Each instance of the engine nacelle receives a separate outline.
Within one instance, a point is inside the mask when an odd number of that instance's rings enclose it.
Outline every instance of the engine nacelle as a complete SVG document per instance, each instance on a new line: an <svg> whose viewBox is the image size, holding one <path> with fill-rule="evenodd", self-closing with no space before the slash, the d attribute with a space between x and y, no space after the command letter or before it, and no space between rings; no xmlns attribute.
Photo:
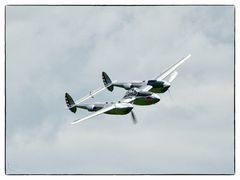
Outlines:
<svg viewBox="0 0 240 180"><path fill-rule="evenodd" d="M150 92L157 93L163 93L167 91L170 86L170 83L166 81L162 80L162 81L153 80L149 80L147 84L148 85L152 86L152 90L151 88Z"/></svg>
<svg viewBox="0 0 240 180"><path fill-rule="evenodd" d="M128 90L132 88L132 84L130 83L126 83L123 85L124 89Z"/></svg>
<svg viewBox="0 0 240 180"><path fill-rule="evenodd" d="M96 109L97 108L93 105L88 105L87 108L88 111L95 111Z"/></svg>
<svg viewBox="0 0 240 180"><path fill-rule="evenodd" d="M147 84L148 85L150 85L154 88L159 88L163 87L164 82L162 81L153 80L149 80Z"/></svg>

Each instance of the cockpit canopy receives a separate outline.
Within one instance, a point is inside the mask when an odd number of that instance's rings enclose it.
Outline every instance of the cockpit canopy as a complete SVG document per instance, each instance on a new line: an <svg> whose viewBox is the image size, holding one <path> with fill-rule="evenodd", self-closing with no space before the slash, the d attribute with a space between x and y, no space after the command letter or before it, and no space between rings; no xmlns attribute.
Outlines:
<svg viewBox="0 0 240 180"><path fill-rule="evenodd" d="M151 92L141 91L140 90L136 88L131 88L133 89L128 90L125 95L124 98L126 98L134 96L149 96L153 94Z"/></svg>
<svg viewBox="0 0 240 180"><path fill-rule="evenodd" d="M125 95L124 98L128 97L137 96L138 93L136 89L135 88L131 88L133 89L128 90Z"/></svg>
<svg viewBox="0 0 240 180"><path fill-rule="evenodd" d="M150 96L154 93L145 91L140 91L139 93L138 91L138 96Z"/></svg>

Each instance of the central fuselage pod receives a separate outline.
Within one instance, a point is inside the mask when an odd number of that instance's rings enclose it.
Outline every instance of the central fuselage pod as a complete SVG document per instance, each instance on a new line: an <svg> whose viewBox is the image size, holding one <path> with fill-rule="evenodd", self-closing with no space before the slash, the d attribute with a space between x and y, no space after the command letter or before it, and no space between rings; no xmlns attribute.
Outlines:
<svg viewBox="0 0 240 180"><path fill-rule="evenodd" d="M126 103L117 103L116 105L115 103L115 108L109 111L105 112L105 114L121 115L123 115L127 114L133 109L133 105Z"/></svg>
<svg viewBox="0 0 240 180"><path fill-rule="evenodd" d="M134 99L132 102L133 104L138 105L151 105L156 103L160 101L160 97L156 94L151 92L143 91L140 90L136 88L134 88L130 89L130 90L126 92L125 97L124 95L123 99L135 98Z"/></svg>

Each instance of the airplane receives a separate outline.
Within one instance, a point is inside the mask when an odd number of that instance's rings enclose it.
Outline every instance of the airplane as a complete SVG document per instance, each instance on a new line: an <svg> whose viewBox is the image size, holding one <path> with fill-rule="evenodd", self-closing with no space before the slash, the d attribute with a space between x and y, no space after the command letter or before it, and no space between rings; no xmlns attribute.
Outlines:
<svg viewBox="0 0 240 180"><path fill-rule="evenodd" d="M76 124L104 113L106 114L119 115L123 115L127 114L131 112L132 119L134 124L138 123L137 122L135 115L132 110L133 110L134 105L150 105L158 103L161 99L157 93L163 93L167 91L170 87L173 80L177 77L178 73L176 69L188 59L192 56L190 54L179 61L175 64L171 66L161 73L150 80L139 81L125 82L112 81L106 73L102 71L102 76L104 87L98 89L86 96L80 99L75 102L69 94L65 92L65 100L67 107L71 112L76 113L78 107L79 108L84 109L94 113L91 114L83 118L78 119L72 122L72 124ZM127 91L121 100L114 102L100 102L84 104L81 102L83 102L104 90L107 89L112 92L114 89L114 87L118 87L123 88ZM169 75L169 79L167 81L166 79Z"/></svg>

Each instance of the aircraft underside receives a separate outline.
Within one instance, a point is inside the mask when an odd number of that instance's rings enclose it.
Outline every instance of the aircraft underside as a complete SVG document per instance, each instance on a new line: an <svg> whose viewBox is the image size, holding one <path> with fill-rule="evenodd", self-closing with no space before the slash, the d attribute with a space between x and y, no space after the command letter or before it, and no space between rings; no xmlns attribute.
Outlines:
<svg viewBox="0 0 240 180"><path fill-rule="evenodd" d="M144 105L142 106L147 105L151 105L156 103L160 101L160 99L157 99L149 97L146 97L142 98L138 98L133 101L133 104L138 105Z"/></svg>
<svg viewBox="0 0 240 180"><path fill-rule="evenodd" d="M118 115L124 115L129 113L133 108L116 108L114 109L113 109L109 111L105 112L105 114Z"/></svg>
<svg viewBox="0 0 240 180"><path fill-rule="evenodd" d="M149 90L149 92L158 93L163 93L167 91L168 89L168 87L162 87L160 88L153 88Z"/></svg>

